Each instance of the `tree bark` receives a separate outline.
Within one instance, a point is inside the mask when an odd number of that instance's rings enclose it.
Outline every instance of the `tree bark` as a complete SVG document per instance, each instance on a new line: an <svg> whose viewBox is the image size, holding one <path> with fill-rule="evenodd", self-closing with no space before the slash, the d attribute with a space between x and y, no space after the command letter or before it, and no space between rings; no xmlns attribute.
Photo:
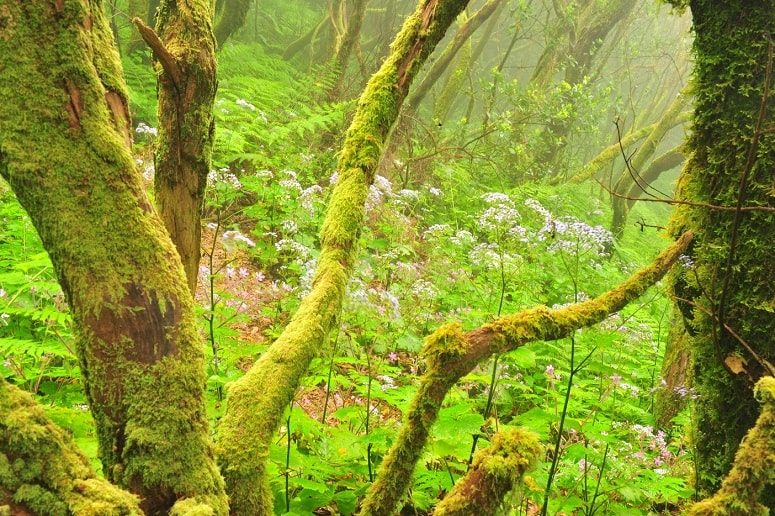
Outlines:
<svg viewBox="0 0 775 516"><path fill-rule="evenodd" d="M156 33L137 18L133 21L154 54L158 77L157 81L159 132L155 147L155 200L165 226L181 258L191 294L196 291L201 245L201 225L200 220L208 174L210 170L214 130L213 105L217 88L215 46L211 25L213 2L209 0L192 0L181 4L176 0L163 0L159 6Z"/></svg>
<svg viewBox="0 0 775 516"><path fill-rule="evenodd" d="M225 414L220 424L218 446L221 469L227 483L232 513L251 516L270 515L274 509L268 482L266 464L270 444L282 417L311 361L322 347L340 309L348 279L352 272L357 244L364 218L364 204L368 188L372 183L383 145L406 96L412 79L456 17L466 6L468 0L422 0L413 14L408 17L394 42L391 53L363 92L351 125L346 134L337 169L340 175L332 196L321 231L321 250L311 292L302 301L287 328L246 374L231 385Z"/></svg>
<svg viewBox="0 0 775 516"><path fill-rule="evenodd" d="M85 388L95 422L105 477L141 496L141 508L148 514L167 513L175 504L206 505L216 514L226 514L226 499L211 449L204 400L204 362L198 330L181 263L158 215L149 204L129 149L131 134L125 85L110 31L100 2L31 0L23 2L4 2L0 8L0 137L0 171L30 216L51 259L76 324L79 357Z"/></svg>
<svg viewBox="0 0 775 516"><path fill-rule="evenodd" d="M527 471L531 469L543 450L536 434L520 429L509 429L495 434L489 447L478 452L468 473L456 483L452 491L443 498L433 512L433 516L469 516L473 514L494 515L508 493Z"/></svg>
<svg viewBox="0 0 775 516"><path fill-rule="evenodd" d="M732 0L720 3L708 0L693 0L688 2L693 16L695 69L694 74L695 105L693 129L687 144L691 156L679 180L677 196L679 200L735 208L727 211L694 205L679 205L670 224L675 234L689 228L698 236L688 255L695 265L674 276L673 290L690 336L693 384L699 398L696 402L696 465L701 493L714 492L730 469L739 443L758 418L758 408L751 393L754 382L770 371L775 358L775 319L773 313L775 257L771 244L775 225L771 213L739 210L746 206L773 206L772 187L775 176L775 134L770 129L773 109L772 36L775 32L775 4L770 0ZM764 504L775 509L775 489L765 489Z"/></svg>
<svg viewBox="0 0 775 516"><path fill-rule="evenodd" d="M755 388L755 397L762 405L761 413L756 423L747 433L736 453L732 469L726 477L717 493L711 497L691 507L688 512L688 516L711 516L732 514L759 515L763 516L769 513L768 509L758 502L766 486L775 483L775 410L775 378L770 376L760 379Z"/></svg>

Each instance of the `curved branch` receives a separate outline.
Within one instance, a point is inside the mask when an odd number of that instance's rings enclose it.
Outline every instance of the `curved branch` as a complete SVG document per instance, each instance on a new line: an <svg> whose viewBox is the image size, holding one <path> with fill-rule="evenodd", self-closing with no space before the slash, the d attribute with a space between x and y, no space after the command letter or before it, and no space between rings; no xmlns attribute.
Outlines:
<svg viewBox="0 0 775 516"><path fill-rule="evenodd" d="M510 351L530 342L563 339L578 329L598 323L641 295L651 286L662 278L691 242L694 234L687 232L661 254L648 266L642 269L613 289L591 300L558 309L551 309L541 306L499 318L472 331L464 332L458 323L445 325L427 337L422 351L427 367L400 432L381 465L377 478L368 491L361 515L391 515L411 481L415 465L420 456L447 392L463 377L470 372L480 363L494 354Z"/></svg>
<svg viewBox="0 0 775 516"><path fill-rule="evenodd" d="M132 21L137 28L141 36L172 81L176 89L179 89L182 81L180 69L176 58L166 47L154 30L148 26L139 18L135 17Z"/></svg>
<svg viewBox="0 0 775 516"><path fill-rule="evenodd" d="M523 476L534 465L542 450L537 434L522 429L515 428L496 433L489 447L478 452L468 473L456 483L453 489L437 506L433 512L434 516L467 516L473 514L495 514L505 496Z"/></svg>
<svg viewBox="0 0 775 516"><path fill-rule="evenodd" d="M286 329L250 370L230 386L226 412L219 427L218 455L230 498L232 513L254 516L273 514L273 504L266 469L270 443L284 411L311 362L323 345L339 311L356 256L356 246L364 219L364 204L383 146L405 98L412 79L452 22L467 4L467 0L421 0L415 12L408 17L393 44L391 53L366 87L346 136L338 163L339 179L334 190L321 231L321 250L311 292L304 298Z"/></svg>

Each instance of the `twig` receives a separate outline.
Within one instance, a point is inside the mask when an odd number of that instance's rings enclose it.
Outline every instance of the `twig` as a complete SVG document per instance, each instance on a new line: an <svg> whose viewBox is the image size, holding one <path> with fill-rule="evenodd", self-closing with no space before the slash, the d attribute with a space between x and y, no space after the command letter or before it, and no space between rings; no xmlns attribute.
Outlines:
<svg viewBox="0 0 775 516"><path fill-rule="evenodd" d="M176 90L180 90L180 86L182 83L182 75L176 58L166 47L154 30L148 26L139 18L136 17L131 20L137 28L142 38L150 48L154 55L161 65L164 70L171 80Z"/></svg>
<svg viewBox="0 0 775 516"><path fill-rule="evenodd" d="M763 206L744 206L739 208L735 206L723 206L710 204L679 200L671 198L666 199L656 198L647 199L634 197L618 193L612 190L600 181L595 181L608 193L616 197L629 200L635 200L641 202L653 202L674 205L684 205L709 209L719 211L726 211L733 212L737 211L744 212L762 212L775 213L775 207Z"/></svg>

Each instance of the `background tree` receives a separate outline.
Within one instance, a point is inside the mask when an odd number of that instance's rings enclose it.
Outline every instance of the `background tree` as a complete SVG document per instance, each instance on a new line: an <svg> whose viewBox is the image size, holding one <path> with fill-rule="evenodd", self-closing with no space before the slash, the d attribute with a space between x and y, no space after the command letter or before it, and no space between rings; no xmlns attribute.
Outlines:
<svg viewBox="0 0 775 516"><path fill-rule="evenodd" d="M201 215L207 178L211 168L211 159L215 125L212 111L217 87L215 47L212 30L213 4L212 0L202 0L185 3L172 0L159 2L156 33L136 17L134 22L143 38L153 52L157 74L159 132L155 144L155 172L154 181L156 205L183 263L189 289L195 293L199 269L201 242Z"/></svg>

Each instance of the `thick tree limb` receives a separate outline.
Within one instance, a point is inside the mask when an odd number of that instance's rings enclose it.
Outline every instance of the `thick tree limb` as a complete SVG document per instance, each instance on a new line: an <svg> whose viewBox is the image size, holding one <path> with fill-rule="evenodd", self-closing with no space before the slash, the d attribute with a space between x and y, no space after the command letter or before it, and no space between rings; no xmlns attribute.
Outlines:
<svg viewBox="0 0 775 516"><path fill-rule="evenodd" d="M533 465L543 450L536 434L520 429L513 428L495 434L490 446L478 452L468 473L456 483L453 489L437 506L433 512L434 516L469 516L473 514L495 514L505 496Z"/></svg>
<svg viewBox="0 0 775 516"><path fill-rule="evenodd" d="M28 393L22 391L0 378L0 514L68 514L96 516L101 515L142 515L137 497L96 476L89 463L68 434L48 419L41 408Z"/></svg>
<svg viewBox="0 0 775 516"><path fill-rule="evenodd" d="M142 510L150 514L167 514L176 507L206 505L210 513L222 516L228 512L225 489L214 459L204 401L204 354L193 307L180 259L156 211L151 206L126 141L128 115L126 86L110 28L100 1L61 0L58 13L50 0L27 0L23 2L3 2L0 11L15 22L0 43L0 145L3 157L0 171L28 213L50 258L74 319L82 381L94 420L105 478L139 496ZM68 113L70 106L78 115L76 128ZM194 0L179 3L188 7Z"/></svg>
<svg viewBox="0 0 775 516"><path fill-rule="evenodd" d="M467 0L421 0L415 12L408 17L393 44L391 52L377 73L372 77L360 99L353 121L347 132L338 163L339 179L334 190L321 231L321 251L311 291L304 299L286 329L250 370L230 386L226 412L219 427L218 455L230 498L232 514L257 516L273 514L273 502L268 483L266 464L270 443L282 417L310 363L322 347L339 311L356 256L356 246L364 219L364 204L383 146L405 98L412 79L452 22L467 4Z"/></svg>
<svg viewBox="0 0 775 516"><path fill-rule="evenodd" d="M511 351L529 342L563 339L577 329L598 323L644 293L648 288L661 279L691 242L693 235L687 232L656 258L652 264L642 269L618 286L594 299L559 309L551 309L541 306L499 318L472 331L464 332L458 323L445 325L426 338L423 351L427 367L399 435L382 463L376 480L367 493L361 515L384 515L393 513L409 485L416 465L446 395L454 384L493 354Z"/></svg>
<svg viewBox="0 0 775 516"><path fill-rule="evenodd" d="M732 514L761 515L768 514L767 509L758 502L765 486L775 484L775 377L768 376L760 379L755 388L755 395L762 405L762 411L754 427L750 429L738 448L732 469L724 480L720 489L715 495L692 506L687 513L692 516L711 516Z"/></svg>

